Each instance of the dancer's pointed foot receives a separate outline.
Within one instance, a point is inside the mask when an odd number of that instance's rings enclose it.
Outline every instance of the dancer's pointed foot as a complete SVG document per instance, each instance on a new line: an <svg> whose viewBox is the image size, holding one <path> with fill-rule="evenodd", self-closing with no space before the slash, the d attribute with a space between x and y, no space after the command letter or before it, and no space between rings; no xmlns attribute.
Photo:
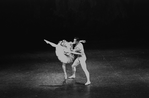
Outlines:
<svg viewBox="0 0 149 98"><path fill-rule="evenodd" d="M68 78L70 79L75 79L75 76L73 75Z"/></svg>
<svg viewBox="0 0 149 98"><path fill-rule="evenodd" d="M92 83L89 81L84 84L86 85L90 85Z"/></svg>

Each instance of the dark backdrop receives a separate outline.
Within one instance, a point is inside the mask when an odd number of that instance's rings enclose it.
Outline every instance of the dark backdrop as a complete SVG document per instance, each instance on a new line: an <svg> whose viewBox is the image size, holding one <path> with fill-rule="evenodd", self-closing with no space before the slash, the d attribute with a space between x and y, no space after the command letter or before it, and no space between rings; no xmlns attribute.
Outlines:
<svg viewBox="0 0 149 98"><path fill-rule="evenodd" d="M26 52L32 52L36 51L52 49L52 47L48 46L42 39L46 39L56 43L60 40L65 39L69 41L73 40L74 37L79 37L82 39L86 39L88 43L84 44L87 49L98 49L125 48L129 47L136 48L143 48L148 46L148 35L149 19L148 21L149 13L148 15L149 9L148 0L1 0L0 2L1 34L0 38L1 52L3 54L7 53Z"/></svg>

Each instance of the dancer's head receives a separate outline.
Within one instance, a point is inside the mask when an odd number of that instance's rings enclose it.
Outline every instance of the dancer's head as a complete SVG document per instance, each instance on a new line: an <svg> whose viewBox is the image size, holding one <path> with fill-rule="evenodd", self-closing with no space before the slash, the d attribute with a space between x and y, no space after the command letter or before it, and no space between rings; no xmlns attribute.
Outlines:
<svg viewBox="0 0 149 98"><path fill-rule="evenodd" d="M77 37L75 37L73 41L74 44L77 44L79 42L79 38Z"/></svg>
<svg viewBox="0 0 149 98"><path fill-rule="evenodd" d="M79 38L77 37L75 37L73 42L74 44L78 44L79 42L86 43L86 40L79 40Z"/></svg>
<svg viewBox="0 0 149 98"><path fill-rule="evenodd" d="M72 47L71 43L67 42L69 41L63 40L62 41L61 46L66 47L66 48L71 49Z"/></svg>
<svg viewBox="0 0 149 98"><path fill-rule="evenodd" d="M63 41L59 41L59 44L64 47L65 45L65 40L61 40Z"/></svg>
<svg viewBox="0 0 149 98"><path fill-rule="evenodd" d="M61 46L65 47L66 40L62 40L61 42Z"/></svg>

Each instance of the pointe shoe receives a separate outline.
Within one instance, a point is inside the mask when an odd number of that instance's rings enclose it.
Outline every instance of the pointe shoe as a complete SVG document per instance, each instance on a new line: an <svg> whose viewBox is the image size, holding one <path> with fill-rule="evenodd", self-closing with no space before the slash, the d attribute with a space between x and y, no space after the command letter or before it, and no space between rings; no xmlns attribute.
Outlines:
<svg viewBox="0 0 149 98"><path fill-rule="evenodd" d="M70 76L69 79L75 79L75 76Z"/></svg>
<svg viewBox="0 0 149 98"><path fill-rule="evenodd" d="M90 85L92 83L89 81L84 84L86 85Z"/></svg>

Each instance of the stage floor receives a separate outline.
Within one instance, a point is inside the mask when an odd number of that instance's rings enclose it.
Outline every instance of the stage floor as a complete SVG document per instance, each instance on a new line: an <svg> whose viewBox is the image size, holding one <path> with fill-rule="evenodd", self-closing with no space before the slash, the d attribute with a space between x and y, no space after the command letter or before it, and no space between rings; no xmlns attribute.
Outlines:
<svg viewBox="0 0 149 98"><path fill-rule="evenodd" d="M149 96L149 51L144 49L125 49L117 50L89 50L85 51L87 56L87 67L90 73L91 79L92 84L87 86L83 85L86 81L85 75L80 66L77 67L76 79L72 80L71 79L64 82L63 72L62 69L61 64L58 60L54 52L52 51L46 51L30 53L10 54L5 55L1 56L0 73L0 98L148 98ZM69 77L71 74L71 64L67 64L67 71Z"/></svg>

